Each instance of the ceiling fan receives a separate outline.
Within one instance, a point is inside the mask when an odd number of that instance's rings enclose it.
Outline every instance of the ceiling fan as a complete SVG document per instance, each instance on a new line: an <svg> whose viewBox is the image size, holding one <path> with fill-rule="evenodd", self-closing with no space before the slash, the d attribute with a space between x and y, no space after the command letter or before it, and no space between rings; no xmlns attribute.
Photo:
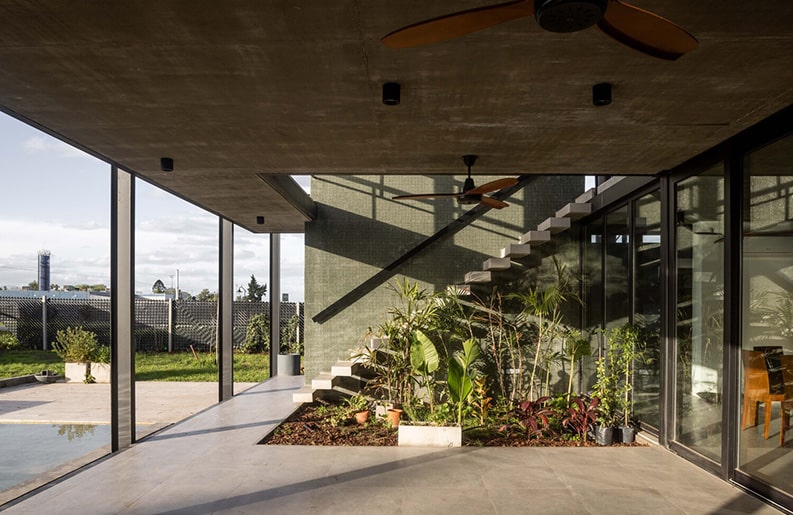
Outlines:
<svg viewBox="0 0 793 515"><path fill-rule="evenodd" d="M387 46L393 48L409 48L434 43L461 36L519 18L534 16L538 24L545 30L563 33L580 31L596 24L605 33L620 43L651 56L669 60L674 60L695 49L698 43L692 35L672 22L660 16L619 0L518 0L509 2L462 11L419 22L399 29L383 37L381 41Z"/></svg>
<svg viewBox="0 0 793 515"><path fill-rule="evenodd" d="M475 155L464 155L462 158L468 170L468 175L464 183L462 191L458 193L437 193L406 195L401 195L392 198L396 200L450 197L457 198L458 203L466 205L481 203L491 208L501 209L510 205L496 198L484 196L484 194L500 190L507 187L517 184L517 179L509 178L500 179L486 183L478 187L475 186L474 181L471 176L471 168L479 157Z"/></svg>

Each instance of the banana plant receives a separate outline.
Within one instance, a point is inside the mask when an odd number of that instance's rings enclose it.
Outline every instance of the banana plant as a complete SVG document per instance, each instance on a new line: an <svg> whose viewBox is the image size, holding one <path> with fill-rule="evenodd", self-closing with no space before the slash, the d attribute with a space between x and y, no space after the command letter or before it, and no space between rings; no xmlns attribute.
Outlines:
<svg viewBox="0 0 793 515"><path fill-rule="evenodd" d="M433 373L440 367L440 359L436 348L432 341L420 330L416 330L411 335L410 358L411 365L415 373L422 377L422 386L427 390L431 413L434 412L434 389Z"/></svg>
<svg viewBox="0 0 793 515"><path fill-rule="evenodd" d="M462 413L464 405L467 403L473 391L474 386L473 382L476 372L474 365L480 354L480 349L476 340L472 338L463 342L463 350L457 352L449 359L448 374L447 380L449 391L450 399L457 409L457 423L462 425Z"/></svg>

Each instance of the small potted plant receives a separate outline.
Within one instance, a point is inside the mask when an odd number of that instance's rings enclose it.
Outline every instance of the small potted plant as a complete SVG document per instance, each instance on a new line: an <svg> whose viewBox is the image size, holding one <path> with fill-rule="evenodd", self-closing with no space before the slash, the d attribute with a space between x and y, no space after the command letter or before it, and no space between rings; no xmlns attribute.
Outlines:
<svg viewBox="0 0 793 515"><path fill-rule="evenodd" d="M363 395L359 393L346 399L349 410L359 425L365 424L368 420L370 412L369 409L369 400Z"/></svg>
<svg viewBox="0 0 793 515"><path fill-rule="evenodd" d="M632 391L634 365L637 360L642 358L642 350L640 345L638 328L630 324L625 324L620 328L612 331L609 336L609 347L616 355L614 362L616 367L615 374L618 382L616 386L619 393L618 405L622 412L622 424L619 428L621 433L621 443L632 443L635 439L635 429L631 424L633 412Z"/></svg>
<svg viewBox="0 0 793 515"><path fill-rule="evenodd" d="M96 334L77 326L58 331L56 336L56 340L52 345L57 354L66 362L65 376L67 380L82 376L84 383L109 382L110 376L108 363L110 356L108 347L99 345Z"/></svg>
<svg viewBox="0 0 793 515"><path fill-rule="evenodd" d="M609 348L606 352L597 359L596 370L596 381L593 387L592 396L598 399L598 413L595 428L595 440L600 445L611 445L613 441L614 426L618 423L617 410L619 399L617 388L618 379L614 372L616 368L616 355L613 349Z"/></svg>

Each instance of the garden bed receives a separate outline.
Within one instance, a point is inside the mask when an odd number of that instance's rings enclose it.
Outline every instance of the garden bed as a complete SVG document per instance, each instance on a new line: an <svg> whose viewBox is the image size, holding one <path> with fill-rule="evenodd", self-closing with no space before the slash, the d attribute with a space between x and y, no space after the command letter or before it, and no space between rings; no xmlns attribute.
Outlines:
<svg viewBox="0 0 793 515"><path fill-rule="evenodd" d="M333 406L325 403L305 403L259 443L273 445L350 446L397 446L397 431L378 421L371 421L364 425L358 425L352 418L338 419L333 416ZM585 442L559 437L536 436L529 438L524 434L500 432L496 429L475 428L463 431L462 446L524 447L531 446L562 447L597 446L594 442L589 440ZM613 446L647 446L639 441L629 444L616 444Z"/></svg>

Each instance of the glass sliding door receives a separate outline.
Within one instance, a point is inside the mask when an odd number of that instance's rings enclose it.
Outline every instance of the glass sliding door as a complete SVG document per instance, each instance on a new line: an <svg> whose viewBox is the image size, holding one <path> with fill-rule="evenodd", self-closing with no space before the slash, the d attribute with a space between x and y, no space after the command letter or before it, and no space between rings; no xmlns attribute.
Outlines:
<svg viewBox="0 0 793 515"><path fill-rule="evenodd" d="M717 462L721 462L723 349L724 233L724 185L723 166L720 164L702 174L682 180L675 185L675 275L676 279L675 348L675 441Z"/></svg>
<svg viewBox="0 0 793 515"><path fill-rule="evenodd" d="M784 411L793 408L793 137L788 137L747 155L744 161L745 176L743 198L744 209L742 243L742 294L741 387L742 397L740 419L738 466L740 470L789 494L793 494L793 430L781 436Z"/></svg>
<svg viewBox="0 0 793 515"><path fill-rule="evenodd" d="M661 207L660 192L657 190L637 199L633 204L634 246L634 285L633 289L634 301L633 323L639 329L641 338L645 345L643 359L637 361L635 368L636 372L633 391L634 411L641 422L657 429L659 425L661 342L660 338L662 295L661 270Z"/></svg>

